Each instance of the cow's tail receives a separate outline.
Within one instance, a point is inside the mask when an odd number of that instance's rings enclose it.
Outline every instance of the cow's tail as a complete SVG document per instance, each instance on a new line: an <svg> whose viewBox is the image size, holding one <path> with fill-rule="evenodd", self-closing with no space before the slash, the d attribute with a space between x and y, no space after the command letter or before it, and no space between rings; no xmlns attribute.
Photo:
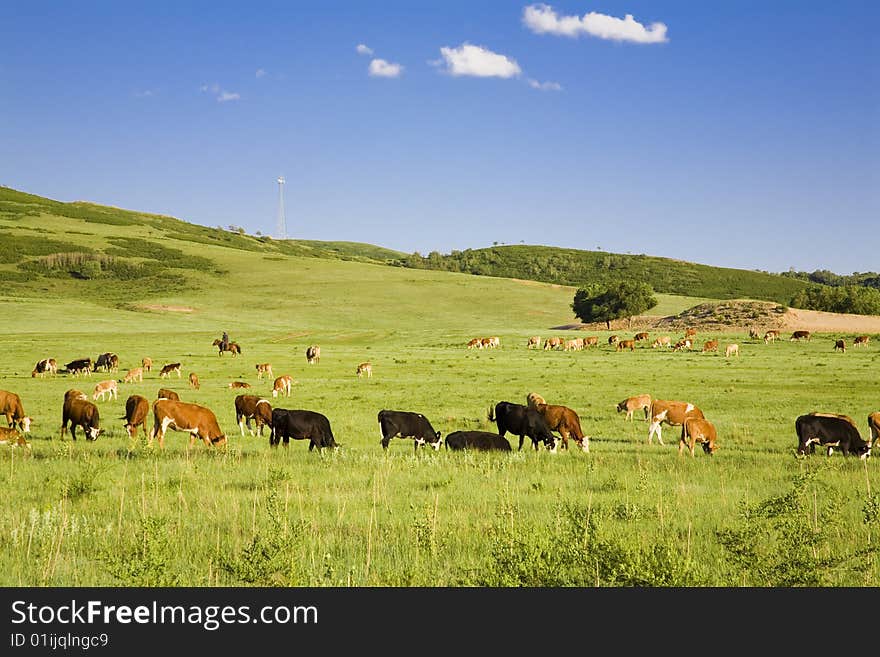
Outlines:
<svg viewBox="0 0 880 657"><path fill-rule="evenodd" d="M494 407L494 405L490 405L487 417L490 422L495 422Z"/></svg>

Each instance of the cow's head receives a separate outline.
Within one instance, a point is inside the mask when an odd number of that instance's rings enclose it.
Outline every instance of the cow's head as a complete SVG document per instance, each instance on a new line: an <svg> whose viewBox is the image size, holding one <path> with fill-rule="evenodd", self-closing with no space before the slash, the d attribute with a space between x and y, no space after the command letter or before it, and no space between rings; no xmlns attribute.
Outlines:
<svg viewBox="0 0 880 657"><path fill-rule="evenodd" d="M30 432L30 427L32 420L32 418L25 416L18 421L19 426L22 432L26 433Z"/></svg>
<svg viewBox="0 0 880 657"><path fill-rule="evenodd" d="M225 446L227 443L227 438L225 435L221 435L210 439L211 444L218 447Z"/></svg>
<svg viewBox="0 0 880 657"><path fill-rule="evenodd" d="M870 457L872 447L871 443L867 443L858 451L858 455L860 459L865 460Z"/></svg>
<svg viewBox="0 0 880 657"><path fill-rule="evenodd" d="M433 448L435 451L440 449L443 444L443 440L441 436L441 435L440 431L436 432L436 440L431 443Z"/></svg>
<svg viewBox="0 0 880 657"><path fill-rule="evenodd" d="M718 448L717 444L713 441L707 441L702 441L702 447L705 453L711 456Z"/></svg>
<svg viewBox="0 0 880 657"><path fill-rule="evenodd" d="M86 436L87 440L93 441L97 439L99 435L103 432L103 429L96 427L88 427L86 430Z"/></svg>

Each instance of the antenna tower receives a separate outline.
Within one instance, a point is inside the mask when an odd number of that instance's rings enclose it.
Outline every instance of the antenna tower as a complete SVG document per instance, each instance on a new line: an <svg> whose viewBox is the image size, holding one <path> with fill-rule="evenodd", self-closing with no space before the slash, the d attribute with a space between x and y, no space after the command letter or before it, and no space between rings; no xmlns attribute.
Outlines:
<svg viewBox="0 0 880 657"><path fill-rule="evenodd" d="M284 206L284 195L283 191L285 182L284 176L280 176L276 179L279 186L279 201L277 223L276 231L278 239L287 239L286 222Z"/></svg>

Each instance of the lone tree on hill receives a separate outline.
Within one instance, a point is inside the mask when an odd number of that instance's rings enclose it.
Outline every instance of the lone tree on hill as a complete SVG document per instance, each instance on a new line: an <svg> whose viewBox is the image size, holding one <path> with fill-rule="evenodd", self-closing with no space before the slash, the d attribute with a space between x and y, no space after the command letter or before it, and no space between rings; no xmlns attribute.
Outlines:
<svg viewBox="0 0 880 657"><path fill-rule="evenodd" d="M586 323L604 321L608 329L612 320L626 317L630 319L656 306L658 302L650 285L644 282L630 281L619 281L605 285L592 284L577 290L571 305L572 309L577 317Z"/></svg>

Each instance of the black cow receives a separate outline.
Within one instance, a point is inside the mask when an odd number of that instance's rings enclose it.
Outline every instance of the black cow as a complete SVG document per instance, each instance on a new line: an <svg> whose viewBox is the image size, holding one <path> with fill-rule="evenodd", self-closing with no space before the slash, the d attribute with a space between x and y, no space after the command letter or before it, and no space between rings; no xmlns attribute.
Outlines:
<svg viewBox="0 0 880 657"><path fill-rule="evenodd" d="M435 450L442 445L441 432L435 431L429 420L422 414L404 411L382 410L378 414L378 421L382 437L381 444L385 450L393 437L414 438L414 449L417 450L419 446L429 442Z"/></svg>
<svg viewBox="0 0 880 657"><path fill-rule="evenodd" d="M79 374L91 375L92 369L92 362L91 358L81 358L70 362L65 365L65 368L67 372L75 376Z"/></svg>
<svg viewBox="0 0 880 657"><path fill-rule="evenodd" d="M341 445L336 443L327 417L319 413L308 410L295 410L275 408L272 411L272 431L270 435L270 446L277 446L282 438L286 448L291 438L295 440L310 440L309 452L318 447L322 452L324 448L337 448Z"/></svg>
<svg viewBox="0 0 880 657"><path fill-rule="evenodd" d="M107 372L116 371L118 370L119 359L116 353L107 352L99 355L93 366L93 371L103 370Z"/></svg>
<svg viewBox="0 0 880 657"><path fill-rule="evenodd" d="M448 449L459 450L471 449L473 450L488 451L492 450L511 451L511 446L508 440L500 435L495 433L483 431L456 431L447 435L445 442Z"/></svg>
<svg viewBox="0 0 880 657"><path fill-rule="evenodd" d="M488 419L496 423L499 435L503 437L507 431L519 437L519 450L521 450L525 436L529 436L537 451L539 442L543 442L549 450L555 452L556 446L556 439L543 416L535 409L519 404L502 401L495 405L494 410L490 408Z"/></svg>
<svg viewBox="0 0 880 657"><path fill-rule="evenodd" d="M797 417L795 424L799 442L797 452L799 456L814 452L815 444L826 447L828 457L832 454L834 447L838 447L845 457L851 453L864 460L870 456L871 445L863 439L853 421L849 417L833 414L811 413Z"/></svg>

